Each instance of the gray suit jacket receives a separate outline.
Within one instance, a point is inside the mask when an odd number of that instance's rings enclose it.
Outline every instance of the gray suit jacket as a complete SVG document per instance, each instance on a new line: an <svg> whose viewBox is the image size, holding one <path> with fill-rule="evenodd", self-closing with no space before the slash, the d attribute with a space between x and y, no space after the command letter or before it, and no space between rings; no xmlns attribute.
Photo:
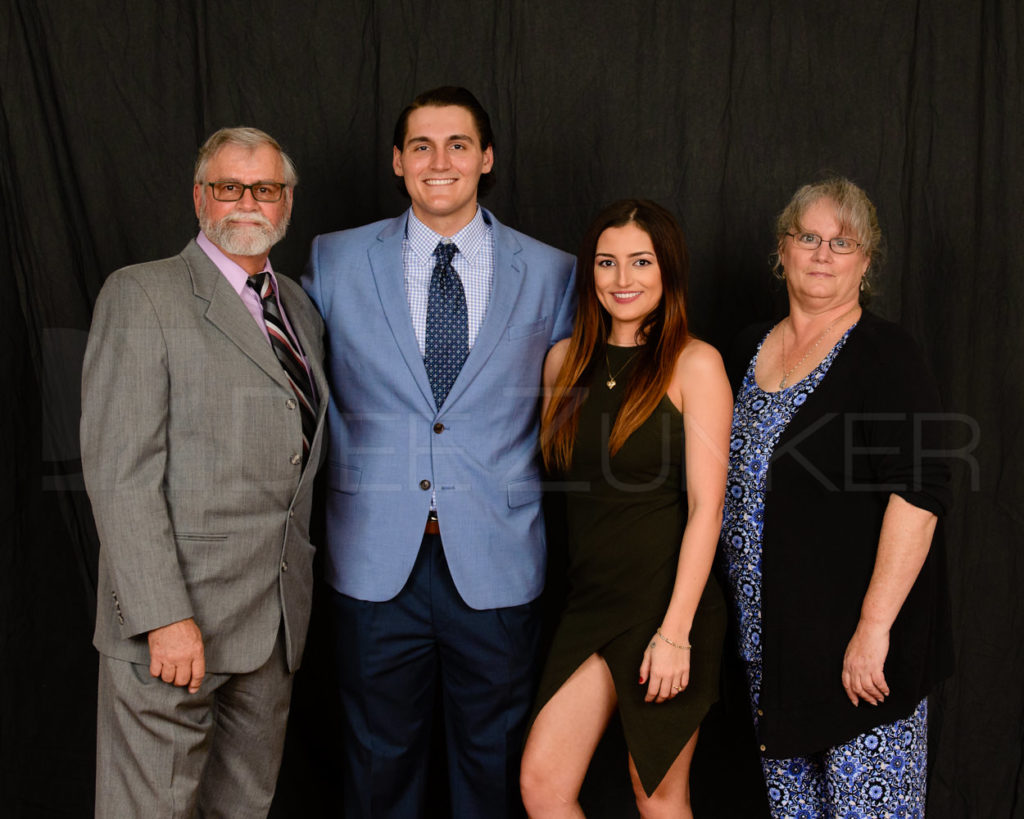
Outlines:
<svg viewBox="0 0 1024 819"><path fill-rule="evenodd" d="M283 618L289 668L298 668L305 640L311 604L313 547L308 534L313 480L321 457L328 392L323 367L323 323L300 287L283 276L278 279L285 312L310 363L320 400L317 429L306 469L301 464L301 421L294 397L275 354L239 296L194 240L178 256L117 270L105 283L96 305L84 363L81 434L83 471L101 542L95 646L106 655L138 663L149 663L148 631L193 616L203 634L207 667L210 672L239 673L257 669L270 655Z"/></svg>

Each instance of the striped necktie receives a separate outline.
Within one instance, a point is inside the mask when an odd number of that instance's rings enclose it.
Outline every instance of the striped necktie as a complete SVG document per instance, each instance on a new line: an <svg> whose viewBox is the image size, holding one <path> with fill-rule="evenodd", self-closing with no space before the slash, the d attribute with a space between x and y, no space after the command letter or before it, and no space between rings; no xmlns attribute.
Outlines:
<svg viewBox="0 0 1024 819"><path fill-rule="evenodd" d="M262 305L264 319L272 347L286 375L298 402L300 411L303 442L303 463L307 460L316 425L316 400L309 375L306 369L297 340L293 340L287 330L278 307L270 274L266 271L249 277L247 283L259 295Z"/></svg>

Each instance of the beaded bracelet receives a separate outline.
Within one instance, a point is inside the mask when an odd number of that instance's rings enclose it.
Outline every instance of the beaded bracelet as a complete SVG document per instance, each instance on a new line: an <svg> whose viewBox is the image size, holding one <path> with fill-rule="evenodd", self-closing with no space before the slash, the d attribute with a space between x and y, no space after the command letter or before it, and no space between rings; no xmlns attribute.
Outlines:
<svg viewBox="0 0 1024 819"><path fill-rule="evenodd" d="M665 642L673 647L685 650L691 649L691 645L678 643L666 637L659 627L656 631L657 636Z"/></svg>

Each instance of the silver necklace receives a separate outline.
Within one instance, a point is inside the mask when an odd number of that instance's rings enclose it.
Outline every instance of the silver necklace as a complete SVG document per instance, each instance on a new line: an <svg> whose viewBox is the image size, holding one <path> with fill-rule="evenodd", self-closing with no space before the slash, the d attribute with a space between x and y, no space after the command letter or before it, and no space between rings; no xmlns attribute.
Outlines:
<svg viewBox="0 0 1024 819"><path fill-rule="evenodd" d="M782 351L782 366L784 371L779 383L780 390L785 388L787 380L801 365L818 346L821 342L830 332L839 321L853 313L860 306L858 304L838 317L829 324L818 337L813 344L797 362L790 368L786 370L785 365L786 355L785 332L785 323L781 327ZM787 317L786 321L791 323L791 319Z"/></svg>

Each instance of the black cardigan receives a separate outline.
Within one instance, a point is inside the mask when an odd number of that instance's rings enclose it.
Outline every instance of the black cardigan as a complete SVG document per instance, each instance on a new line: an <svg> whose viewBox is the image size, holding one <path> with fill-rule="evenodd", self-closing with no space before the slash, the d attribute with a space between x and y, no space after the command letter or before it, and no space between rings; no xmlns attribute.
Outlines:
<svg viewBox="0 0 1024 819"><path fill-rule="evenodd" d="M953 659L941 518L951 503L948 464L941 458L943 424L937 389L917 345L902 328L865 311L821 383L798 411L774 448L767 475L762 551L762 689L760 701L759 743L766 756L781 758L805 755L846 742L874 727L907 716L936 683L951 672ZM844 651L855 630L874 565L883 514L892 493L940 517L929 555L891 630L884 672L891 692L883 704L852 706L841 684ZM734 389L740 382L766 326L747 335L743 353L730 368Z"/></svg>

